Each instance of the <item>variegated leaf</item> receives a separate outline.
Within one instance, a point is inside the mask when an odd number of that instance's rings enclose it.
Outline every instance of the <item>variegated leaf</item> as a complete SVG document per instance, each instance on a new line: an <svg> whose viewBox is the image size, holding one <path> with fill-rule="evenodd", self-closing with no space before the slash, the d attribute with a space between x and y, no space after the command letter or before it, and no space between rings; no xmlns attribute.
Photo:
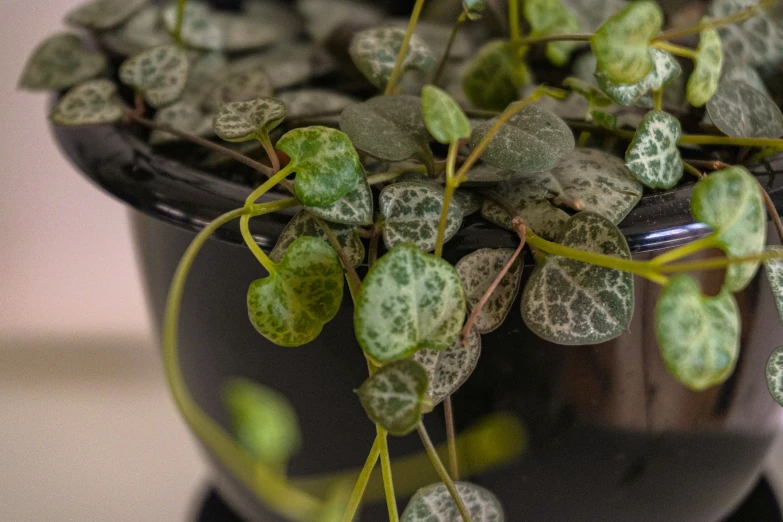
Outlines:
<svg viewBox="0 0 783 522"><path fill-rule="evenodd" d="M375 86L380 89L385 88L395 66L396 58L401 46L406 30L394 27L382 27L364 30L356 34L351 41L349 52L354 63L366 78ZM427 45L421 38L414 34L410 40L408 49L402 65L403 72L412 69L427 71L431 70L435 63L435 58Z"/></svg>
<svg viewBox="0 0 783 522"><path fill-rule="evenodd" d="M211 110L218 111L222 105L234 102L242 102L260 98L267 98L273 96L273 89L271 81L266 72L262 69L258 69L253 71L239 72L235 72L228 75L219 82L210 93L205 101L205 106Z"/></svg>
<svg viewBox="0 0 783 522"><path fill-rule="evenodd" d="M357 301L354 313L354 325L357 340L367 355L376 361L384 363L405 358L422 349L445 350L456 340L461 330L465 316L465 297L459 276L451 264L440 258L425 253L413 244L403 243L395 247L379 259L365 277L362 291Z"/></svg>
<svg viewBox="0 0 783 522"><path fill-rule="evenodd" d="M614 83L603 70L596 70L595 77L602 90L616 103L627 106L638 104L648 107L652 107L651 91L665 87L681 74L681 66L674 56L658 49L651 48L650 53L653 60L653 69L639 81L634 83Z"/></svg>
<svg viewBox="0 0 783 522"><path fill-rule="evenodd" d="M59 102L51 114L52 121L57 125L74 126L112 123L121 120L128 110L121 101L118 95L116 85L108 80L91 80L71 89Z"/></svg>
<svg viewBox="0 0 783 522"><path fill-rule="evenodd" d="M773 351L766 365L766 379L769 391L774 400L783 407L783 345Z"/></svg>
<svg viewBox="0 0 783 522"><path fill-rule="evenodd" d="M567 124L553 113L535 106L529 106L512 116L493 137L481 156L482 160L497 167L514 171L533 172L545 170L553 167L562 158L573 150L575 146L573 134ZM471 140L471 148L475 148L495 123L495 118L475 127Z"/></svg>
<svg viewBox="0 0 783 522"><path fill-rule="evenodd" d="M478 195L470 190L464 189L456 189L452 197L452 203L459 212L465 217L479 211L483 203L483 199Z"/></svg>
<svg viewBox="0 0 783 522"><path fill-rule="evenodd" d="M182 98L187 101L201 105L203 109L213 115L218 110L219 106L213 103L209 97L229 73L229 62L223 53L215 51L209 52L189 51L190 70L187 83Z"/></svg>
<svg viewBox="0 0 783 522"><path fill-rule="evenodd" d="M157 111L153 120L157 123L168 125L186 133L198 136L208 136L212 135L212 117L204 112L198 105L187 100L182 100ZM151 132L149 142L154 145L158 145L181 140L181 138L161 130L156 129Z"/></svg>
<svg viewBox="0 0 783 522"><path fill-rule="evenodd" d="M438 483L420 489L414 494L402 515L401 522L457 522L463 520L455 502L444 484ZM455 482L457 492L467 508L473 522L504 522L504 513L499 501L491 492L484 488L467 482Z"/></svg>
<svg viewBox="0 0 783 522"><path fill-rule="evenodd" d="M762 197L756 181L744 167L730 167L712 173L697 183L691 196L691 211L695 219L710 226L715 233L718 246L729 256L735 257L759 254L764 250L766 239L766 216ZM726 270L723 288L732 293L744 289L754 276L759 266L757 262L730 265Z"/></svg>
<svg viewBox="0 0 783 522"><path fill-rule="evenodd" d="M462 183L464 186L477 185L485 185L490 184L492 185L508 181L528 175L527 173L518 173L511 170L502 169L486 163L480 163L468 171L466 175L466 181Z"/></svg>
<svg viewBox="0 0 783 522"><path fill-rule="evenodd" d="M370 419L381 426L393 435L403 436L413 430L420 421L426 393L429 382L426 370L417 361L406 359L382 366L379 370L368 378L356 391L364 409Z"/></svg>
<svg viewBox="0 0 783 522"><path fill-rule="evenodd" d="M173 41L162 20L161 7L157 5L151 5L142 9L131 17L127 22L113 30L101 32L99 36L101 42L108 50L123 56L131 56L153 47L169 44Z"/></svg>
<svg viewBox="0 0 783 522"><path fill-rule="evenodd" d="M720 81L730 82L741 81L749 85L766 96L770 97L770 93L765 85L763 80L757 70L753 67L747 64L735 63L724 61Z"/></svg>
<svg viewBox="0 0 783 522"><path fill-rule="evenodd" d="M594 34L591 39L591 45L598 62L598 68L606 73L611 81L618 83L634 83L640 81L653 69L654 63L650 48L650 42L658 33L662 26L664 17L661 8L654 2L647 0L629 2L622 10L605 21Z"/></svg>
<svg viewBox="0 0 783 522"><path fill-rule="evenodd" d="M700 33L700 39L696 54L694 70L688 80L686 91L688 102L695 107L700 107L707 103L716 92L721 74L723 59L720 39L716 30L711 28ZM703 18L702 23L710 21L708 18Z"/></svg>
<svg viewBox="0 0 783 522"><path fill-rule="evenodd" d="M613 100L603 91L591 83L575 77L568 77L562 82L563 86L569 89L583 97L588 101L588 114L593 107L607 107L612 105Z"/></svg>
<svg viewBox="0 0 783 522"><path fill-rule="evenodd" d="M26 65L19 83L20 88L31 90L60 90L68 88L100 75L106 68L107 62L102 54L91 50L86 47L79 36L71 33L58 33L44 40L36 49Z"/></svg>
<svg viewBox="0 0 783 522"><path fill-rule="evenodd" d="M455 267L461 278L465 292L468 308L472 310L477 304L511 257L515 249L495 249L483 248L475 251L459 260ZM522 274L522 263L518 258L511 266L478 314L475 321L475 328L482 334L488 333L500 327L508 314L519 290Z"/></svg>
<svg viewBox="0 0 783 522"><path fill-rule="evenodd" d="M458 104L444 91L433 85L426 85L422 90L422 112L425 125L431 135L440 143L446 144L470 137L471 127L467 117Z"/></svg>
<svg viewBox="0 0 783 522"><path fill-rule="evenodd" d="M771 70L783 60L783 28L772 18L768 12L763 11L755 16L738 24L731 24L718 30L725 56L736 63L742 63ZM714 19L731 15L750 6L758 4L758 0L713 0L710 5L709 16Z"/></svg>
<svg viewBox="0 0 783 522"><path fill-rule="evenodd" d="M128 59L120 66L119 75L121 81L139 91L143 94L145 100L153 107L158 108L171 104L180 98L188 82L189 66L189 61L184 50L174 45L164 45L147 50Z"/></svg>
<svg viewBox="0 0 783 522"><path fill-rule="evenodd" d="M425 251L435 250L438 226L444 199L444 192L442 188L429 183L401 182L384 187L379 197L379 206L383 222L383 236L385 245L389 250L399 243L412 242ZM448 215L444 238L444 242L448 241L460 228L462 221L462 213L454 206L449 206Z"/></svg>
<svg viewBox="0 0 783 522"><path fill-rule="evenodd" d="M769 98L754 88L742 81L731 81L721 80L714 95L707 103L707 112L711 120L720 131L729 136L742 137L777 138L783 135L783 115L777 105Z"/></svg>
<svg viewBox="0 0 783 522"><path fill-rule="evenodd" d="M147 5L148 0L90 0L72 9L66 16L66 22L73 25L97 31L111 29L121 24Z"/></svg>
<svg viewBox="0 0 783 522"><path fill-rule="evenodd" d="M217 136L227 141L238 142L264 138L273 129L282 122L286 115L286 106L281 100L269 97L264 97L245 101L228 103L221 106L213 122L213 130Z"/></svg>
<svg viewBox="0 0 783 522"><path fill-rule="evenodd" d="M506 40L493 40L486 43L471 60L463 80L463 88L466 96L477 108L489 110L503 110L511 103L519 99L519 89L530 82L530 74L524 64L516 59L513 48Z"/></svg>
<svg viewBox="0 0 783 522"><path fill-rule="evenodd" d="M328 241L327 236L317 219L308 211L302 210L293 217L282 231L274 247L268 256L276 263L280 263L288 248L297 238L306 236L319 238ZM365 258L365 248L358 235L356 227L334 223L330 223L329 227L336 237L342 249L354 267L359 266Z"/></svg>
<svg viewBox="0 0 783 522"><path fill-rule="evenodd" d="M655 331L661 354L668 371L682 384L695 391L700 391L721 383L731 374L738 358L740 329L739 313L734 299L729 292L724 291L714 297L702 295L698 283L688 275L680 274L673 277L660 293L655 311Z"/></svg>
<svg viewBox="0 0 783 522"><path fill-rule="evenodd" d="M181 30L181 41L192 48L207 50L224 50L226 36L223 32L223 28L218 23L211 8L207 4L192 0L188 0L185 7ZM177 23L177 6L173 4L163 9L163 20L168 30L173 33Z"/></svg>
<svg viewBox="0 0 783 522"><path fill-rule="evenodd" d="M279 99L283 101L288 108L288 119L302 118L324 114L335 113L341 113L345 108L360 101L356 98L345 95L338 92L325 89L313 88L302 89L280 93Z"/></svg>
<svg viewBox="0 0 783 522"><path fill-rule="evenodd" d="M476 366L481 353L481 337L476 327L470 330L464 347L459 337L447 350L436 350L424 349L420 350L413 355L413 359L420 363L426 369L429 379L429 384L426 394L435 406L452 394L470 377Z"/></svg>
<svg viewBox="0 0 783 522"><path fill-rule="evenodd" d="M363 174L358 180L354 189L331 205L324 207L307 207L311 213L333 223L337 223L351 225L371 225L373 222L373 196L371 188L367 182L366 178Z"/></svg>
<svg viewBox="0 0 783 522"><path fill-rule="evenodd" d="M537 261L537 265L524 290L521 305L523 320L530 330L545 340L559 344L572 345L597 344L614 338L628 329L633 313L634 301L633 278L631 274L557 256L541 255ZM588 212L580 212L569 219L556 242L569 247L630 260L630 252L623 234L607 218Z"/></svg>
<svg viewBox="0 0 783 522"><path fill-rule="evenodd" d="M250 320L258 332L275 344L289 347L303 345L315 339L320 333L324 325L336 315L342 302L344 278L342 266L336 253L326 241L312 237L300 237L289 246L282 260L271 274L255 281L250 285L247 296L247 303Z"/></svg>
<svg viewBox="0 0 783 522"><path fill-rule="evenodd" d="M565 9L559 0L526 0L523 5L523 14L531 26L531 37L544 36L561 33L574 33L579 31L579 22L575 16ZM563 41L555 41L547 43L546 53L547 57L552 64L561 67L567 63L573 50L579 45L575 42Z"/></svg>
<svg viewBox="0 0 783 522"><path fill-rule="evenodd" d="M764 262L767 277L781 322L783 323L783 259L769 259ZM768 246L767 251L783 255L783 246Z"/></svg>
<svg viewBox="0 0 783 522"><path fill-rule="evenodd" d="M277 46L266 52L252 54L238 59L232 62L231 67L232 73L246 73L261 70L275 72L268 78L275 90L287 88L304 83L314 74L314 53L312 44L304 44L288 43L284 45Z"/></svg>
<svg viewBox="0 0 783 522"><path fill-rule="evenodd" d="M547 197L549 193L546 185L542 185L540 180L532 178L529 174L508 182L502 183L492 188L495 193L513 207L525 222L526 226L540 236L550 240L556 238L564 224L569 219L569 214L552 204ZM481 211L482 217L497 225L510 230L513 230L511 218L505 210L489 199L485 199Z"/></svg>
<svg viewBox="0 0 783 522"><path fill-rule="evenodd" d="M227 52L246 52L270 45L278 40L278 31L272 20L268 20L258 17L251 17L246 14L236 14L218 11L212 13L210 17L211 22L215 24L223 35L223 42L222 49Z"/></svg>
<svg viewBox="0 0 783 522"><path fill-rule="evenodd" d="M645 185L652 188L670 188L676 184L682 176L683 172L682 162L677 144L681 135L681 128L679 120L665 112L656 110L652 110L647 113L642 120L626 152L625 159L627 168Z"/></svg>

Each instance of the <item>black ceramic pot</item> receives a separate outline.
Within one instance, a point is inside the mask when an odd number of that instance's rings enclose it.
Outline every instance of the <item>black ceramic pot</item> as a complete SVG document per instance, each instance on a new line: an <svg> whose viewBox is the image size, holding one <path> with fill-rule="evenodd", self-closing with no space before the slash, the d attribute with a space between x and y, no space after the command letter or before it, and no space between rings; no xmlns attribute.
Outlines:
<svg viewBox="0 0 783 522"><path fill-rule="evenodd" d="M483 337L483 354L475 373L454 397L456 424L461 433L478 423L502 422L508 429L482 432L484 439L469 447L462 464L475 467L488 458L492 465L469 479L490 489L500 496L509 521L717 521L727 514L754 484L781 420L781 411L765 390L764 366L771 349L783 343L783 331L762 272L738 298L743 326L741 355L735 373L724 385L697 394L684 388L665 372L653 335L652 314L658 287L636 279L636 309L629 333L597 346L564 347L543 342L525 328L516 306L502 328ZM182 368L192 395L210 415L226 426L226 416L217 393L227 377L246 376L282 392L293 401L304 432L303 450L291 463L291 475L298 477L328 474L361 467L375 434L352 390L366 379L366 365L353 335L351 300L346 296L342 310L314 343L296 349L276 347L257 334L246 317L245 298L248 283L266 274L239 241L238 228L226 226L205 247L196 262L185 292L180 347ZM136 240L155 317L162 317L164 299L173 270L194 232L225 211L239 207L251 189L161 156L129 131L107 126L87 129L56 129L57 138L68 156L93 181L134 208ZM688 210L689 187L647 197L621 226L638 260L704 234L707 230L691 222ZM479 247L514 247L514 237L473 216L462 231L446 245L446 257L453 261ZM277 521L217 464L213 467L221 492L248 520ZM270 249L291 213L255 219L253 232L261 245ZM781 158L754 168L780 209L783 204L783 184L776 176L783 164ZM416 435L391 441L394 459L422 451ZM443 417L438 409L426 419L435 441L443 441ZM400 491L433 481L425 464L420 474L407 475ZM384 510L375 503L363 511L363 520L385 520ZM698 275L706 289L719 287L722 274L713 272Z"/></svg>

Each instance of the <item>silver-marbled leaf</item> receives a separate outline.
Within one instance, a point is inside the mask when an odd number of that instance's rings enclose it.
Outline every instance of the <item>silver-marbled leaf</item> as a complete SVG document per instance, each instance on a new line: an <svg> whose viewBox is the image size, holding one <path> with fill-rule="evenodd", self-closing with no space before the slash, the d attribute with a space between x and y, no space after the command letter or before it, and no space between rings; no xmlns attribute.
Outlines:
<svg viewBox="0 0 783 522"><path fill-rule="evenodd" d="M119 72L120 79L123 83L136 89L142 93L145 99L152 107L159 108L170 104L178 100L183 93L188 81L189 69L189 62L186 52L178 46L172 45L164 45L144 51L126 60L121 66Z"/></svg>
<svg viewBox="0 0 783 522"><path fill-rule="evenodd" d="M783 346L779 346L773 351L768 360L765 369L767 385L770 393L774 400L783 407Z"/></svg>
<svg viewBox="0 0 783 522"><path fill-rule="evenodd" d="M663 111L651 110L643 118L626 152L625 159L628 168L640 182L651 188L671 188L682 178L683 170L682 162L677 144L681 135L681 126L678 119Z"/></svg>
<svg viewBox="0 0 783 522"><path fill-rule="evenodd" d="M66 22L70 24L92 30L99 31L110 29L119 25L128 19L148 4L148 0L90 0L68 12L65 18Z"/></svg>
<svg viewBox="0 0 783 522"><path fill-rule="evenodd" d="M364 280L363 289L356 303L354 314L354 327L357 340L367 355L376 361L384 363L405 358L422 349L445 350L456 340L462 328L466 311L464 293L459 276L453 266L445 260L426 253L411 243L404 243L396 246L378 260L370 270Z"/></svg>
<svg viewBox="0 0 783 522"><path fill-rule="evenodd" d="M742 137L777 138L783 135L783 115L777 105L769 98L761 92L742 81L728 81L722 80L719 84L716 92L707 103L707 112L711 120L720 131L729 136Z"/></svg>
<svg viewBox="0 0 783 522"><path fill-rule="evenodd" d="M595 77L600 87L612 100L621 105L628 106L636 104L652 107L651 91L665 87L680 75L682 69L676 58L667 52L652 48L650 52L653 62L653 69L639 81L632 83L621 83L613 82L605 72L599 69L595 73Z"/></svg>
<svg viewBox="0 0 783 522"><path fill-rule="evenodd" d="M273 96L273 87L270 78L264 69L257 69L252 71L234 72L225 77L214 87L205 100L205 106L210 110L218 111L222 105L234 102L242 102L260 98L267 98Z"/></svg>
<svg viewBox="0 0 783 522"><path fill-rule="evenodd" d="M470 377L476 366L481 353L481 338L478 329L474 327L470 330L464 347L459 337L447 350L436 350L424 349L420 350L413 355L413 359L420 363L426 369L429 379L429 384L426 394L435 406L452 394Z"/></svg>
<svg viewBox="0 0 783 522"><path fill-rule="evenodd" d="M212 13L210 18L212 23L216 24L223 35L223 41L222 50L234 53L250 51L270 45L278 40L278 31L273 20L266 20L260 17L249 16L245 13L239 14L217 11Z"/></svg>
<svg viewBox="0 0 783 522"><path fill-rule="evenodd" d="M60 90L68 88L100 75L106 68L107 64L105 57L100 53L87 48L79 35L68 33L58 33L44 40L35 50L25 66L19 85L22 89L33 90Z"/></svg>
<svg viewBox="0 0 783 522"><path fill-rule="evenodd" d="M62 97L51 114L52 121L57 125L72 126L89 125L111 123L121 120L128 110L118 96L116 85L112 81L100 79L88 81L73 88Z"/></svg>
<svg viewBox="0 0 783 522"><path fill-rule="evenodd" d="M282 231L269 257L276 263L280 262L288 248L297 238L306 236L319 238L328 241L327 236L317 219L308 211L302 210L293 217ZM351 263L355 267L361 264L365 256L365 249L355 226L343 225L330 222L329 226Z"/></svg>
<svg viewBox="0 0 783 522"><path fill-rule="evenodd" d="M379 207L383 222L383 237L386 247L390 249L400 243L409 242L414 243L425 252L435 250L438 226L444 199L444 189L431 183L401 182L384 187L379 197ZM462 221L462 214L457 207L449 205L444 241L448 241L460 228Z"/></svg>
<svg viewBox="0 0 783 522"><path fill-rule="evenodd" d="M735 63L742 63L765 69L772 69L783 60L783 28L773 18L768 11L762 11L755 16L738 24L730 24L718 30L724 54ZM758 4L758 0L712 0L708 15L713 19L728 16L748 7Z"/></svg>
<svg viewBox="0 0 783 522"><path fill-rule="evenodd" d="M188 0L185 7L181 30L181 41L192 48L207 50L224 50L226 36L223 31L223 27L218 22L214 16L213 10L205 3L192 0ZM163 9L162 15L166 28L173 33L176 27L177 19L177 5L170 5Z"/></svg>
<svg viewBox="0 0 783 522"><path fill-rule="evenodd" d="M333 223L337 223L349 225L371 225L373 222L373 196L372 191L364 175L359 177L354 189L331 205L323 207L307 207L311 213Z"/></svg>
<svg viewBox="0 0 783 522"><path fill-rule="evenodd" d="M411 359L405 359L384 365L367 379L356 391L362 405L370 419L381 426L393 435L403 436L412 431L421 420L423 406L429 381L427 372L422 365Z"/></svg>
<svg viewBox="0 0 783 522"><path fill-rule="evenodd" d="M444 484L438 483L419 489L410 500L401 517L401 522L460 522L462 518L456 504ZM457 492L467 508L473 522L504 522L504 513L499 501L491 492L484 488L467 482L454 482Z"/></svg>
<svg viewBox="0 0 783 522"><path fill-rule="evenodd" d="M288 108L288 119L307 117L332 113L340 113L347 107L360 101L358 99L335 91L317 88L305 88L297 90L287 91L279 94L279 99L283 101Z"/></svg>
<svg viewBox="0 0 783 522"><path fill-rule="evenodd" d="M688 275L680 274L673 277L662 290L655 308L655 331L661 354L667 369L677 380L692 390L700 391L721 383L730 375L737 361L740 345L740 320L737 305L731 294L725 291L714 297L703 296L697 282Z"/></svg>
<svg viewBox="0 0 783 522"><path fill-rule="evenodd" d="M176 129L193 135L206 137L212 135L212 117L204 112L199 105L184 99L157 111L153 119L157 123L168 125ZM179 137L158 129L154 129L150 135L150 144L157 145L171 142L180 141Z"/></svg>
<svg viewBox="0 0 783 522"><path fill-rule="evenodd" d="M493 185L529 175L528 173L518 173L511 170L501 169L487 163L479 163L470 169L465 176L465 180L462 185L469 186Z"/></svg>
<svg viewBox="0 0 783 522"><path fill-rule="evenodd" d="M521 305L523 319L528 328L540 337L551 342L566 345L596 344L613 339L628 329L633 313L634 301L633 278L631 274L557 256L542 255L524 290ZM624 237L617 227L604 217L588 212L580 212L569 219L556 242L574 248L630 260L630 252Z"/></svg>
<svg viewBox="0 0 783 522"><path fill-rule="evenodd" d="M769 259L764 262L767 277L781 322L783 323L783 259ZM767 251L783 255L783 246L768 246Z"/></svg>
<svg viewBox="0 0 783 522"><path fill-rule="evenodd" d="M474 308L505 265L512 256L514 249L506 248L495 249L485 248L475 251L459 260L455 267L461 278L465 293L467 305L470 310ZM522 276L522 264L520 260L516 259L489 298L477 316L474 324L476 329L483 334L488 333L500 327L507 316L518 293Z"/></svg>
<svg viewBox="0 0 783 522"><path fill-rule="evenodd" d="M251 100L227 103L221 106L213 121L213 130L217 136L227 141L238 142L247 141L268 136L269 132L282 122L286 115L286 106L281 100L270 97L264 97Z"/></svg>
<svg viewBox="0 0 783 522"><path fill-rule="evenodd" d="M314 53L312 44L285 43L287 44L276 46L267 51L248 55L235 60L231 64L231 73L250 72L257 70L272 71L275 73L268 76L274 90L282 89L305 83L314 73Z"/></svg>
<svg viewBox="0 0 783 522"><path fill-rule="evenodd" d="M406 30L394 27L381 27L364 30L354 35L350 45L349 52L354 63L366 78L375 86L380 89L384 89L392 73ZM427 71L431 70L435 63L435 58L428 46L421 38L414 34L410 40L408 49L403 62L402 68L403 72L412 69Z"/></svg>
<svg viewBox="0 0 783 522"><path fill-rule="evenodd" d="M701 32L694 62L694 70L689 78L686 89L687 102L696 107L700 107L707 103L716 92L721 75L723 56L720 39L717 32L713 27ZM704 18L701 22L708 22L710 19Z"/></svg>
<svg viewBox="0 0 783 522"><path fill-rule="evenodd" d="M108 50L123 56L131 56L153 47L172 43L172 37L166 28L161 15L161 7L157 5L151 5L142 9L135 14L121 26L111 30L101 32L99 36L101 42Z"/></svg>
<svg viewBox="0 0 783 522"><path fill-rule="evenodd" d="M513 207L525 222L526 226L538 235L550 240L556 238L564 224L569 218L569 214L557 206L553 205L549 198L549 192L546 185L542 185L539 180L528 175L494 186L491 190ZM485 199L481 211L482 217L499 226L513 231L511 218L505 210L489 199Z"/></svg>

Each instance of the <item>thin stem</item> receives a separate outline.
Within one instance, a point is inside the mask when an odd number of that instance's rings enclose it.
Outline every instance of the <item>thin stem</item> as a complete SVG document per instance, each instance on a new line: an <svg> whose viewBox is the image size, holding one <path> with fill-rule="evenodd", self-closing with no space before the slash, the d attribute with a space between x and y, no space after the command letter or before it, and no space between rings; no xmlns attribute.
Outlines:
<svg viewBox="0 0 783 522"><path fill-rule="evenodd" d="M683 160L682 162L684 170L691 174L699 179L705 177L705 174L703 173L690 163Z"/></svg>
<svg viewBox="0 0 783 522"><path fill-rule="evenodd" d="M661 273L673 273L693 271L720 269L736 264L762 262L774 259L783 259L783 254L775 252L766 252L757 254L745 256L729 257L717 257L705 260L699 261L666 265L657 268Z"/></svg>
<svg viewBox="0 0 783 522"><path fill-rule="evenodd" d="M389 450L388 448L387 433L380 425L376 424L377 436L379 440L379 445L381 465L382 475L387 506L388 513L390 522L399 522L396 500L394 489Z"/></svg>
<svg viewBox="0 0 783 522"><path fill-rule="evenodd" d="M254 190L246 199L245 205L248 207L254 204L256 200L277 185L282 183L288 175L290 175L292 171L292 167L290 163L287 167L277 172L265 182Z"/></svg>
<svg viewBox="0 0 783 522"><path fill-rule="evenodd" d="M769 214L774 224L780 240L783 245L783 223L768 192L757 179L757 182Z"/></svg>
<svg viewBox="0 0 783 522"><path fill-rule="evenodd" d="M380 436L377 435L371 448L370 452L360 473L349 500L347 507L342 520L344 522L352 522L356 514L373 471L380 454Z"/></svg>
<svg viewBox="0 0 783 522"><path fill-rule="evenodd" d="M384 94L388 95L393 93L397 82L401 76L403 63L407 53L410 40L412 38L416 25L424 4L424 0L417 0L412 12L406 32L396 59L395 65L386 87Z"/></svg>
<svg viewBox="0 0 783 522"><path fill-rule="evenodd" d="M181 36L185 12L185 7L188 0L177 0L176 11L176 18L175 25L172 36L176 44L182 44L182 38Z"/></svg>
<svg viewBox="0 0 783 522"><path fill-rule="evenodd" d="M706 21L693 26L665 31L660 34L652 40L655 41L670 40L696 33L700 33L705 30L712 29L716 29L730 25L740 23L759 14L763 8L762 6L766 2L760 2L759 4L751 6L730 15L724 17Z"/></svg>
<svg viewBox="0 0 783 522"><path fill-rule="evenodd" d="M437 86L441 76L444 70L450 54L450 52L460 28L467 18L464 10L457 19L453 27L446 47L437 67L431 83Z"/></svg>
<svg viewBox="0 0 783 522"><path fill-rule="evenodd" d="M508 0L507 2L508 6L509 34L511 41L516 44L522 39L520 27L520 23L519 6L520 0Z"/></svg>
<svg viewBox="0 0 783 522"><path fill-rule="evenodd" d="M717 246L717 237L714 232L704 237L686 244L657 256L648 262L653 266L660 266L693 254L699 251Z"/></svg>
<svg viewBox="0 0 783 522"><path fill-rule="evenodd" d="M431 462L433 467L450 493L455 502L464 522L471 522L471 517L448 472L441 461L424 425L420 422L417 426L417 430L427 454Z"/></svg>
<svg viewBox="0 0 783 522"><path fill-rule="evenodd" d="M659 111L663 110L663 89L653 89L653 109Z"/></svg>
<svg viewBox="0 0 783 522"><path fill-rule="evenodd" d="M247 246L262 266L271 274L275 271L275 264L258 245L253 238L249 228L249 218L299 205L299 201L295 198L289 198L258 205L253 203L264 191L255 197L253 196L265 186L261 185L247 200L245 206L246 212L240 219L240 230L243 238ZM263 185L269 184L275 178L272 178Z"/></svg>
<svg viewBox="0 0 783 522"><path fill-rule="evenodd" d="M659 49L670 53L674 55L690 59L694 61L696 60L697 54L695 50L682 46L674 44L669 43L664 41L655 41L652 46Z"/></svg>
<svg viewBox="0 0 783 522"><path fill-rule="evenodd" d="M691 159L683 160L683 162L694 166L712 170L718 170L732 166L719 160L707 160Z"/></svg>
<svg viewBox="0 0 783 522"><path fill-rule="evenodd" d="M379 217L372 230L372 234L370 239L368 257L368 269L372 267L377 261L378 256L379 242L382 234L383 226L383 220Z"/></svg>
<svg viewBox="0 0 783 522"><path fill-rule="evenodd" d="M246 245L260 263L267 271L271 275L276 272L276 265L264 252L258 245L250 232L249 226L250 214L244 214L240 219L240 231Z"/></svg>
<svg viewBox="0 0 783 522"><path fill-rule="evenodd" d="M398 168L393 170L381 173L371 175L367 177L367 181L370 186L394 180L404 173L415 169L402 168ZM426 172L426 167L422 166L417 170L424 173Z"/></svg>
<svg viewBox="0 0 783 522"><path fill-rule="evenodd" d="M751 138L705 135L683 135L677 143L681 144L714 145L725 145L745 147L778 147L783 146L783 139L769 138Z"/></svg>
<svg viewBox="0 0 783 522"><path fill-rule="evenodd" d="M315 218L323 230L331 246L337 253L346 272L346 277L351 295L355 302L361 292L362 282L349 258L343 249L331 228L323 219L317 217Z"/></svg>
<svg viewBox="0 0 783 522"><path fill-rule="evenodd" d="M454 422L452 399L451 395L447 395L444 400L444 414L446 430L449 461L450 470L453 480L459 480L459 467L456 440L456 432Z"/></svg>
<svg viewBox="0 0 783 522"><path fill-rule="evenodd" d="M593 33L562 33L558 34L555 34L531 37L520 38L515 44L521 46L558 41L589 41L593 35Z"/></svg>
<svg viewBox="0 0 783 522"><path fill-rule="evenodd" d="M582 131L579 136L576 147L577 146L578 148L582 148L586 146L591 135L591 133L587 131Z"/></svg>
<svg viewBox="0 0 783 522"><path fill-rule="evenodd" d="M275 173L279 171L281 167L280 163L279 158L273 145L267 133L263 132L258 135L259 140L263 146L269 158L272 165L272 168Z"/></svg>
<svg viewBox="0 0 783 522"><path fill-rule="evenodd" d="M434 253L436 257L442 257L442 253L446 227L448 220L448 212L452 197L457 187L454 176L455 162L459 144L458 141L453 141L449 146L447 157L447 162L446 166L447 172L447 176L442 207L438 227L435 249Z"/></svg>

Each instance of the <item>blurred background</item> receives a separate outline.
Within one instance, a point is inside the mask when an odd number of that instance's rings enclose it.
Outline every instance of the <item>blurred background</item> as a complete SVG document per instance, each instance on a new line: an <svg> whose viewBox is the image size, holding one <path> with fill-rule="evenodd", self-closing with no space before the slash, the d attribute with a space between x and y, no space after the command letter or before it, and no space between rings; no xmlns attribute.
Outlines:
<svg viewBox="0 0 783 522"><path fill-rule="evenodd" d="M81 0L4 0L0 2L0 98L1 110L0 168L3 184L0 194L0 518L3 522L32 521L181 521L191 519L204 485L205 469L195 445L168 395L159 361L158 344L146 306L134 255L126 208L81 177L61 155L50 136L46 115L48 100L46 95L16 92L16 83L24 63L36 44L62 26L61 17Z"/></svg>

